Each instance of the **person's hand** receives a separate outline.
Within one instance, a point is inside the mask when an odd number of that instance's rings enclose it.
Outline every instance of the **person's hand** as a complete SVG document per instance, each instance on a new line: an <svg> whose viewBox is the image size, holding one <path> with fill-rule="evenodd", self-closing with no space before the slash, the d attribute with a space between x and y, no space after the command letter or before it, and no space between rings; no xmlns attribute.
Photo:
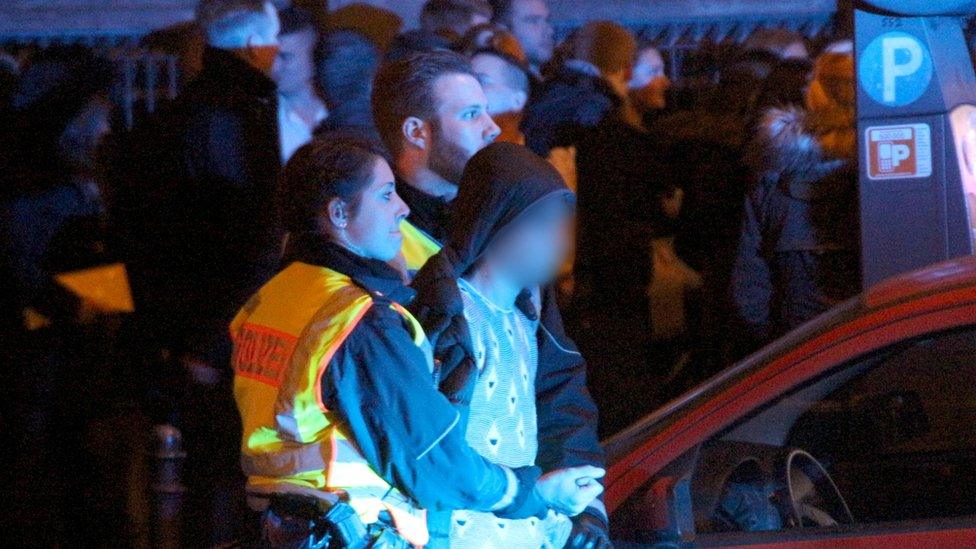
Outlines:
<svg viewBox="0 0 976 549"><path fill-rule="evenodd" d="M536 483L536 489L541 497L550 507L558 512L572 517L580 513L598 496L603 492L603 486L595 480L605 475L605 469L587 465L556 470L543 475Z"/></svg>
<svg viewBox="0 0 976 549"><path fill-rule="evenodd" d="M601 513L589 506L587 509L572 519L573 527L565 548L570 549L610 549L612 545L609 538L608 525Z"/></svg>

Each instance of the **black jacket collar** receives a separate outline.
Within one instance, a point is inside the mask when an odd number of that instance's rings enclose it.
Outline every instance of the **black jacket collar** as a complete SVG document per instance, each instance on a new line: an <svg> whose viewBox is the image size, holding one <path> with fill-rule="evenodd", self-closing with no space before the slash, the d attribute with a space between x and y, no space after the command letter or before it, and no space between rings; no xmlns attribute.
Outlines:
<svg viewBox="0 0 976 549"><path fill-rule="evenodd" d="M384 262L359 256L319 235L312 233L302 233L291 237L285 254L283 266L297 261L330 269L348 276L358 285L376 297L385 297L392 301L405 305L409 304L415 296L414 290L405 286L398 271Z"/></svg>
<svg viewBox="0 0 976 549"><path fill-rule="evenodd" d="M440 198L431 196L416 189L398 175L396 179L397 192L411 210L408 221L415 226L423 231L442 244L446 241L450 215L449 203Z"/></svg>

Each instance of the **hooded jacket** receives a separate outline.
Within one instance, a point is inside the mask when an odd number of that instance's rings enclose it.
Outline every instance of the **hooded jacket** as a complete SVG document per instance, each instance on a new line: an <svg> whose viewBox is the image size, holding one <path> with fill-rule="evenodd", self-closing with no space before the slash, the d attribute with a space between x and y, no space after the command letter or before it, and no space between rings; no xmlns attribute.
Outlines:
<svg viewBox="0 0 976 549"><path fill-rule="evenodd" d="M439 388L460 410L464 426L478 373L475 364L470 334L463 313L463 304L456 280L470 270L496 237L518 218L542 200L557 194L573 195L553 167L523 146L507 143L494 143L476 154L467 165L461 181L459 195L452 203L453 220L447 245L418 272L413 284L419 295L410 309L423 325L435 349L435 357L440 361ZM574 343L566 336L552 286L542 289L541 311L534 306L529 291L523 291L516 304L531 319L539 319L536 401L539 445L537 464L544 471L585 464L602 466L603 456L597 437L597 412L586 386L586 366Z"/></svg>
<svg viewBox="0 0 976 549"><path fill-rule="evenodd" d="M852 158L839 152L832 144L851 140L846 137L854 128L825 127L823 117L813 118L803 110L792 108L787 110L771 109L764 117L755 140L747 153L747 160L753 165L758 178L746 198L742 231L732 278L733 299L739 316L758 343L775 338L860 291L858 193L856 168Z"/></svg>

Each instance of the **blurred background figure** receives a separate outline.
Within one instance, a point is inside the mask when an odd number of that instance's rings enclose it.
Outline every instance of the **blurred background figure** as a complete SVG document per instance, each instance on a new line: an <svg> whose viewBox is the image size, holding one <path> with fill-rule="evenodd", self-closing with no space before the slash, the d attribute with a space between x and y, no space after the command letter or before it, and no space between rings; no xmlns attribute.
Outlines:
<svg viewBox="0 0 976 549"><path fill-rule="evenodd" d="M12 546L129 545L138 543L137 535L148 527L131 512L147 488L146 479L135 472L144 457L142 441L148 430L135 407L139 386L116 353L115 341L122 311L94 298L84 287L112 291L95 281L73 285L65 280L115 263L100 167L100 147L111 131L112 109L109 93L117 80L113 62L81 47L53 47L31 55L11 96L11 109L3 115L0 215L0 274L5 288L0 299L0 355L7 373L0 400L0 421L4 438L5 487L13 494L3 518L4 539Z"/></svg>
<svg viewBox="0 0 976 549"><path fill-rule="evenodd" d="M379 48L381 52L386 52L394 38L402 31L403 21L401 17L392 11L363 2L354 2L329 12L323 32L338 30L354 30L365 36Z"/></svg>
<svg viewBox="0 0 976 549"><path fill-rule="evenodd" d="M196 6L195 15L193 20L165 27L149 33L140 39L140 45L153 52L172 55L176 57L181 85L185 85L192 81L203 68L203 57L207 44L207 39L201 23L210 17L209 12L220 5L223 0L199 0ZM275 9L283 10L291 6L291 0L270 0Z"/></svg>
<svg viewBox="0 0 976 549"><path fill-rule="evenodd" d="M0 112L4 112L10 108L14 93L18 84L20 73L20 62L16 57L6 52L0 51Z"/></svg>
<svg viewBox="0 0 976 549"><path fill-rule="evenodd" d="M747 195L742 233L732 278L732 287L737 314L752 339L752 348L742 349L743 354L772 340L860 291L858 196L856 161L854 62L850 54L826 53L817 60L813 80L805 97L805 108L772 109L765 114L749 153L758 179Z"/></svg>
<svg viewBox="0 0 976 549"><path fill-rule="evenodd" d="M385 55L385 61L390 63L403 60L415 54L439 51L452 51L454 45L453 38L446 37L440 34L432 33L423 30L417 29L399 34L391 41Z"/></svg>
<svg viewBox="0 0 976 549"><path fill-rule="evenodd" d="M495 24L486 23L472 27L460 40L455 46L456 50L466 55L470 56L479 50L492 49L504 53L517 61L523 66L527 66L528 60L524 50L518 40L509 32Z"/></svg>
<svg viewBox="0 0 976 549"><path fill-rule="evenodd" d="M659 49L652 44L644 43L639 46L628 86L630 103L637 117L633 122L644 126L646 117L663 111L667 106L667 96L671 86L671 82L667 75L664 59Z"/></svg>
<svg viewBox="0 0 976 549"><path fill-rule="evenodd" d="M545 158L554 147L568 147L577 144L587 131L598 125L606 116L617 115L627 96L629 83L636 53L636 40L628 30L617 24L607 21L599 21L586 24L569 38L565 47L568 55L554 71L553 75L538 87L527 106L522 128L526 136L526 146ZM532 57L531 50L526 48L530 61Z"/></svg>
<svg viewBox="0 0 976 549"><path fill-rule="evenodd" d="M544 0L490 0L493 12L492 22L511 32L521 45L527 56L531 73L535 77L541 77L543 67L552 57L555 45L554 30L550 21L550 9Z"/></svg>
<svg viewBox="0 0 976 549"><path fill-rule="evenodd" d="M761 51L770 53L781 59L809 59L810 55L802 36L791 30L779 28L761 28L752 33L744 45L746 50Z"/></svg>
<svg viewBox="0 0 976 549"><path fill-rule="evenodd" d="M311 140L313 132L327 116L327 110L315 86L313 54L318 38L311 14L299 8L291 7L280 11L281 30L279 36L279 49L270 73L278 88L278 118L282 163L286 162L299 147Z"/></svg>
<svg viewBox="0 0 976 549"><path fill-rule="evenodd" d="M189 489L184 509L184 545L207 546L241 539L245 516L243 477L239 464L240 423L231 392L229 364L230 344L227 327L235 312L277 268L281 242L273 200L282 158L279 130L278 92L271 73L278 57L280 21L273 4L256 0L210 0L200 23L208 40L201 72L172 103L127 135L118 153L119 179L125 183L116 204L140 322L135 337L154 372L165 372L157 384L168 389L154 415L159 422L171 422L182 430L186 452L185 483Z"/></svg>
<svg viewBox="0 0 976 549"><path fill-rule="evenodd" d="M374 79L382 60L380 50L365 36L353 30L329 31L321 37L316 53L316 82L324 97L329 113L328 118L319 126L319 132L339 132L365 140L378 147L383 147L373 119L370 103Z"/></svg>
<svg viewBox="0 0 976 549"><path fill-rule="evenodd" d="M440 35L452 41L456 41L467 33L470 28L490 21L492 16L492 9L486 0L429 0L423 5L420 17L420 27L423 32Z"/></svg>
<svg viewBox="0 0 976 549"><path fill-rule="evenodd" d="M485 93L488 99L488 113L502 131L497 140L524 145L524 137L520 129L522 114L530 92L530 81L526 68L516 59L507 54L495 49L480 49L471 56L472 69L479 75Z"/></svg>

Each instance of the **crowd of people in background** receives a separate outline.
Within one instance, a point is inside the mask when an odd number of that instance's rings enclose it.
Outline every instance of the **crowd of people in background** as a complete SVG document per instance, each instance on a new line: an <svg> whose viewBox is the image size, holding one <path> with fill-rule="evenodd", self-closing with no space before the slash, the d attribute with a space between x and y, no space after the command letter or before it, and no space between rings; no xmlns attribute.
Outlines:
<svg viewBox="0 0 976 549"><path fill-rule="evenodd" d="M240 466L241 424L234 397L229 324L248 299L283 269L282 257L302 239L286 215L287 172L299 169L310 180L347 165L317 165L310 155L339 142L383 160L407 209L401 212L422 242L449 243L457 257L431 250L419 262L406 251L389 263L421 294L423 326L475 356L491 340L491 304L460 275L474 271L490 243L537 197L574 192L574 251L530 307L504 321L543 329L553 340L501 341L516 354L530 348L542 374L559 351L580 347L565 383L576 392L537 403L540 457L554 444L567 448L551 468L590 464L599 438L611 436L678 394L860 291L854 72L850 40L811 42L787 30L766 28L698 64L687 58L681 75L671 70L666 51L613 21L591 21L557 40L545 0L428 0L416 29L394 35L377 29L384 16L360 4L323 22L286 1L201 0L196 21L147 35L143 47L179 57L181 91L177 98L123 130L111 91L119 76L116 63L91 48L58 46L0 56L0 272L6 289L0 297L0 354L8 372L0 414L8 456L8 486L19 495L3 514L22 545L140 545L152 534L146 515L150 426L170 422L182 431L186 454L185 544L207 547L255 536ZM62 275L124 263L134 310L114 309L70 290ZM477 348L467 348L442 324L462 307ZM578 432L547 440L546 429L582 418ZM563 536L592 543L587 525L575 519ZM523 195L479 196L477 186L522 191ZM567 398L580 406L566 418Z"/></svg>

